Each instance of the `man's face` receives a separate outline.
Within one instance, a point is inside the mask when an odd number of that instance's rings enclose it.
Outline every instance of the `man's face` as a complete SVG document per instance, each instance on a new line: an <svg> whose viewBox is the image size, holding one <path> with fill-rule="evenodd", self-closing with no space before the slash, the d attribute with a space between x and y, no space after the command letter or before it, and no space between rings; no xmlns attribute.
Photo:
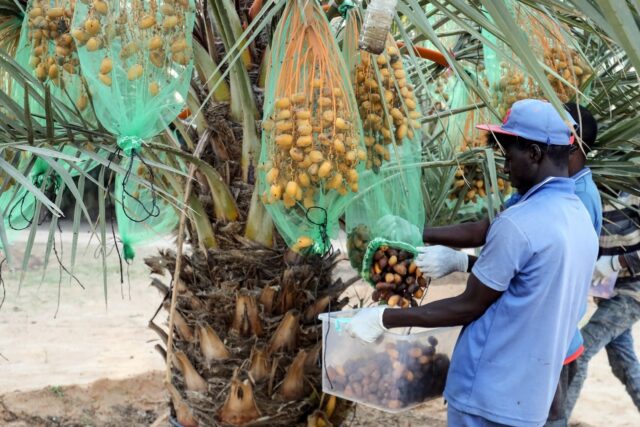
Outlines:
<svg viewBox="0 0 640 427"><path fill-rule="evenodd" d="M534 185L534 175L537 165L533 158L532 153L528 148L520 145L516 142L509 141L503 142L501 140L500 144L505 157L504 166L504 171L508 176L512 186L517 189L519 194L524 194Z"/></svg>

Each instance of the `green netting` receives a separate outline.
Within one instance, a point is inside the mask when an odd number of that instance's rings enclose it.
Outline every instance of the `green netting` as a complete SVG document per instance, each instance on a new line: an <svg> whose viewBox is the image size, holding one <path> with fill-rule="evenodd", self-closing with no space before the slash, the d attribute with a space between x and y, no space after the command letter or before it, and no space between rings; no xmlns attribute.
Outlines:
<svg viewBox="0 0 640 427"><path fill-rule="evenodd" d="M324 13L318 3L289 1L273 38L265 97L262 143L258 184L266 207L287 244L296 250L324 253L328 248L329 238L337 235L338 221L347 203L358 191L366 154L361 138L361 125L347 70Z"/></svg>
<svg viewBox="0 0 640 427"><path fill-rule="evenodd" d="M0 207L2 210L5 230L9 238L16 232L28 228L34 219L35 203L35 198L29 194L26 188L14 185L0 195Z"/></svg>
<svg viewBox="0 0 640 427"><path fill-rule="evenodd" d="M455 75L450 75L448 71L443 77L438 79L429 89L429 97L437 101L440 106L431 113L436 114L448 113L451 110L459 109L467 106L468 99L467 92L464 82ZM462 136L465 113L450 115L445 115L436 121L434 132L442 132L442 143L445 144L454 151L460 151L464 140ZM446 94L446 100L442 97Z"/></svg>
<svg viewBox="0 0 640 427"><path fill-rule="evenodd" d="M38 220L35 217L35 213L37 201L35 196L23 185L16 185L15 181L11 180L7 185L5 190L0 193L0 211L2 215L4 228L10 241L15 233L30 227L33 222ZM43 161L39 159L33 160L31 155L26 153L21 153L19 162L16 168L22 173L27 174L28 178L34 185L42 190L51 189L59 184L54 174L49 173L49 166ZM4 179L10 179L5 175L0 182L0 187L4 186ZM29 171L29 166L32 161L33 163ZM3 246L0 241L0 248Z"/></svg>
<svg viewBox="0 0 640 427"><path fill-rule="evenodd" d="M185 103L193 69L192 35L195 16L194 0L149 1L121 0L111 2L95 1L88 4L81 2L76 4L71 32L77 44L82 73L90 88L96 114L103 126L118 137L118 147L130 158L123 161L123 167L130 172L117 180L115 190L118 226L121 239L125 245L125 259L131 259L134 255L132 244L153 240L175 227L175 212L168 206L163 207L153 186L136 188L129 174L142 169L138 174L155 178L140 156L144 141L162 132L181 111Z"/></svg>
<svg viewBox="0 0 640 427"><path fill-rule="evenodd" d="M421 116L412 87L408 80L401 57L392 36L388 36L385 52L376 56L357 49L360 26L359 12L355 9L349 13L344 42L344 57L350 59L350 69L363 125L364 140L367 151L366 171L362 174L360 191L346 208L347 248L352 266L357 269L368 269L362 263L364 252L369 241L378 237L401 241L418 246L422 241L422 228L425 222L425 212L422 193L421 144L421 132L418 120Z"/></svg>
<svg viewBox="0 0 640 427"><path fill-rule="evenodd" d="M446 129L446 134L450 143L455 146L456 150L461 153L477 148L485 147L487 142L485 134L474 127L481 123L488 123L492 121L488 110L483 107L459 113L449 117ZM483 203L478 203L486 194L484 187L484 180L481 167L473 165L464 166L460 165L456 171L454 185L450 197L451 201L455 203L459 197L464 197L464 204L473 203L479 212ZM461 80L457 80L451 92L451 109L453 110L470 106L475 104L480 105L481 101L475 93L471 92Z"/></svg>
<svg viewBox="0 0 640 427"><path fill-rule="evenodd" d="M28 228L35 221L36 199L25 186L12 184L6 191L0 192L0 208L5 230L9 239L17 232ZM31 182L37 187L43 189L56 190L61 182L61 177L41 158L26 152L18 152L20 159L17 169L28 177ZM78 156L78 150L66 145L62 150L64 154L75 156L78 160L72 162L75 166L86 172L95 167L98 163L86 157ZM57 160L67 170L71 176L78 176L81 172L71 168L66 160ZM28 167L31 161L33 165L29 172ZM4 181L0 179L0 187Z"/></svg>
<svg viewBox="0 0 640 427"><path fill-rule="evenodd" d="M449 196L448 206L453 210L457 204L462 203L462 206L458 206L460 215L473 217L486 210L488 193L487 189L489 182L482 164L469 164L457 166L452 187ZM483 149L487 147L487 137L486 132L478 130L475 126L481 123L490 123L496 121L487 107L476 107L466 111L449 116L445 127L447 140L460 154L475 149ZM450 91L450 108L454 110L472 106L481 106L482 102L476 93L468 89L461 80L456 80ZM478 73L469 69L465 71L479 84L489 86L483 73ZM497 181L499 191L505 195L511 192L510 184L499 177Z"/></svg>
<svg viewBox="0 0 640 427"><path fill-rule="evenodd" d="M371 278L371 266L373 265L375 252L382 246L387 246L392 248L409 252L415 257L417 254L416 246L421 245L422 241L415 243L409 243L405 240L396 240L392 238L387 238L377 237L370 241L366 248L364 255L362 266L360 271L361 275L370 285L375 286L374 282Z"/></svg>
<svg viewBox="0 0 640 427"><path fill-rule="evenodd" d="M448 16L437 7L428 2L424 7L424 14L427 18L432 28L437 32L439 43L443 45L448 50L453 50L462 29L459 24ZM416 45L439 51L439 46L434 45L430 40L426 40L416 43Z"/></svg>
<svg viewBox="0 0 640 427"><path fill-rule="evenodd" d="M152 176L152 169L145 166L140 158L136 156L131 163L131 169L125 174L118 174L115 179L114 194L116 201L115 207L118 230L123 246L123 255L126 260L132 260L135 255L134 247L139 244L148 243L158 240L174 232L179 222L179 218L175 207L160 196L154 188L144 185L143 181L152 182L157 181L157 176ZM137 176L140 180L133 179L133 175ZM182 167L183 173L186 168Z"/></svg>
<svg viewBox="0 0 640 427"><path fill-rule="evenodd" d="M345 216L347 233L347 248L350 261L353 267L358 269L364 268L361 264L369 240L378 237L409 243L418 247L422 242L422 229L425 223L425 213L422 193L421 170L419 165L420 151L402 147L393 147L391 161L381 167L380 172L366 171L362 176L361 181L363 187L361 191L346 208ZM418 165L411 168L411 164Z"/></svg>
<svg viewBox="0 0 640 427"><path fill-rule="evenodd" d="M364 188L361 192L347 207L345 215L347 234L347 251L352 266L359 270L364 256L364 252L370 240L377 237L403 241L418 247L422 242L422 229L425 223L425 214L422 193L420 168L384 166L378 174L368 171L363 175L362 180Z"/></svg>
<svg viewBox="0 0 640 427"><path fill-rule="evenodd" d="M586 86L590 83L593 72L571 36L569 30L553 18L532 7L513 1L507 3L517 23L526 33L531 50L531 54L548 67L545 72L550 83L561 102L568 102L576 96L575 86L585 92ZM516 56L508 47L487 31L483 29L483 35L500 49L507 57L500 55L487 44L483 44L485 71L489 82L494 106L503 117L516 100L531 98L545 98L540 88L524 70ZM553 70L555 75L548 71Z"/></svg>

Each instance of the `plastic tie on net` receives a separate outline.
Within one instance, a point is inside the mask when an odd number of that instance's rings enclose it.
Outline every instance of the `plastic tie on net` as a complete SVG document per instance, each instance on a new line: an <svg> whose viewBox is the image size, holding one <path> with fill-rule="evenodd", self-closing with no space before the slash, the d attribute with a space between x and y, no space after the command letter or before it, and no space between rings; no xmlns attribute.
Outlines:
<svg viewBox="0 0 640 427"><path fill-rule="evenodd" d="M139 137L135 136L120 136L117 140L117 144L120 149L129 157L133 157L137 153L139 153L142 147L144 141Z"/></svg>

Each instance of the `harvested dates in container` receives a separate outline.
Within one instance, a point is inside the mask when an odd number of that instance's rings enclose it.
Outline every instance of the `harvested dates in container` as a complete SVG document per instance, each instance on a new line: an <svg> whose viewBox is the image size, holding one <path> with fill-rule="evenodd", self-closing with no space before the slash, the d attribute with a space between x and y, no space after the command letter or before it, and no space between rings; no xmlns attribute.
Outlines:
<svg viewBox="0 0 640 427"><path fill-rule="evenodd" d="M373 343L366 343L350 335L346 330L349 319L359 310L341 312L326 313L319 316L323 321L323 392L389 412L398 412L409 409L431 399L441 396L444 390L451 356L460 328L456 327L429 329L412 328L408 330L397 330L387 331L380 340Z"/></svg>
<svg viewBox="0 0 640 427"><path fill-rule="evenodd" d="M417 305L417 300L421 299L426 291L429 282L417 266L414 259L416 255L411 251L382 245L375 251L369 273L369 281L376 287L371 298L376 302L385 300L390 307L398 306L404 308Z"/></svg>

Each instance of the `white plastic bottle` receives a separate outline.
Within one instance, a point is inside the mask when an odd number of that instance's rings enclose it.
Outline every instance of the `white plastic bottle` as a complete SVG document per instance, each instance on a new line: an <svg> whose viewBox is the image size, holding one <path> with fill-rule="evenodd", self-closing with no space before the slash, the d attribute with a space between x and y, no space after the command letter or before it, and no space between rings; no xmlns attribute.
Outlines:
<svg viewBox="0 0 640 427"><path fill-rule="evenodd" d="M387 36L390 30L396 12L397 0L372 0L366 10L362 31L359 43L359 48L374 54L378 54L382 53L385 47Z"/></svg>

